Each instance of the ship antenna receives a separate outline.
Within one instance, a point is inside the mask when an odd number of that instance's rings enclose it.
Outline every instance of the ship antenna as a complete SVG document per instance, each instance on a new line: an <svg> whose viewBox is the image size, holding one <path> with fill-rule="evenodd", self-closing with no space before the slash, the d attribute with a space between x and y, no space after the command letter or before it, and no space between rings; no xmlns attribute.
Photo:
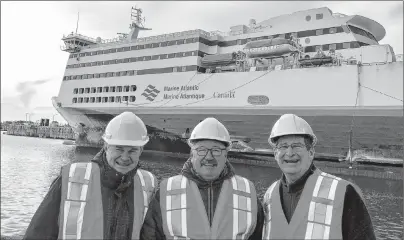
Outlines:
<svg viewBox="0 0 404 240"><path fill-rule="evenodd" d="M77 35L79 21L79 13L78 11L78 15L76 27L76 33Z"/></svg>

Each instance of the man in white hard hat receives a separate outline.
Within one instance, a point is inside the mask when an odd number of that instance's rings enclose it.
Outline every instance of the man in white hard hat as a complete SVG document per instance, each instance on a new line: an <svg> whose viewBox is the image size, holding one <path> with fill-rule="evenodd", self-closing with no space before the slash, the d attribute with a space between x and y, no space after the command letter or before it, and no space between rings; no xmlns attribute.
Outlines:
<svg viewBox="0 0 404 240"><path fill-rule="evenodd" d="M131 112L124 112L111 120L107 126L103 138L105 142L104 148L99 152L91 162L82 162L72 163L62 167L61 174L53 183L48 193L33 217L23 239L139 239L140 230L151 199L156 190L157 180L155 176L147 171L140 169L139 160L143 147L149 140L146 127L141 119Z"/></svg>
<svg viewBox="0 0 404 240"><path fill-rule="evenodd" d="M341 239L345 240L376 239L370 215L362 198L361 190L354 184L335 176L322 172L313 165L314 149L317 139L310 126L305 120L293 114L284 114L273 126L269 139L269 143L274 149L275 158L283 174L280 180L273 183L266 192L264 198L265 223L263 239Z"/></svg>
<svg viewBox="0 0 404 240"><path fill-rule="evenodd" d="M189 144L191 148L191 155L184 165L181 174L164 180L152 201L143 226L140 239L144 240L185 239L261 239L264 219L262 206L257 197L254 184L246 178L236 175L233 168L227 159L227 155L231 143L229 133L222 123L213 118L207 118L198 124L193 130L189 139Z"/></svg>

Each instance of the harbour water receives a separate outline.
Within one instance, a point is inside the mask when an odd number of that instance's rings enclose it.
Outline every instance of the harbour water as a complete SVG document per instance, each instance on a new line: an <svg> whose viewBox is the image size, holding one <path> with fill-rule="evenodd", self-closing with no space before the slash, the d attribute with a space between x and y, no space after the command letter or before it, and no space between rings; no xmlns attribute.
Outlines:
<svg viewBox="0 0 404 240"><path fill-rule="evenodd" d="M78 160L89 159L96 153L95 149L76 149L75 146L63 145L63 140L45 139L5 135L1 134L1 237L21 238L33 215L46 194L51 182L59 173L61 166L70 162ZM340 176L359 185L363 191L366 202L371 215L378 239L403 239L403 181L374 179L365 177L354 177ZM240 164L234 164L237 173L248 178L254 182L261 198L268 186L280 176L280 171L276 168L251 166ZM144 154L141 162L145 168L157 175L159 180L166 177L179 173L183 163L183 159L157 157L150 154Z"/></svg>

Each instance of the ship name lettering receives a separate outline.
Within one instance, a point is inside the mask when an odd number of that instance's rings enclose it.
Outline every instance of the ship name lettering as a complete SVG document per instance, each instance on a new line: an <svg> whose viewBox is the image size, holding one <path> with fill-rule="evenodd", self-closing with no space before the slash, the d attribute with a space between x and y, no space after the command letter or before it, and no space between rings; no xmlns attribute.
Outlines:
<svg viewBox="0 0 404 240"><path fill-rule="evenodd" d="M164 91L178 91L181 89L177 86L173 86L169 87L170 86L165 86L164 89Z"/></svg>
<svg viewBox="0 0 404 240"><path fill-rule="evenodd" d="M164 94L163 99L179 99L179 95L178 94L174 95L176 94Z"/></svg>
<svg viewBox="0 0 404 240"><path fill-rule="evenodd" d="M235 91L232 91L223 93L215 92L213 95L214 98L235 98Z"/></svg>
<svg viewBox="0 0 404 240"><path fill-rule="evenodd" d="M199 90L199 86L197 85L189 86L185 85L181 87L181 91L195 91Z"/></svg>
<svg viewBox="0 0 404 240"><path fill-rule="evenodd" d="M205 98L205 95L203 94L188 94L182 93L180 97L182 99L196 99L196 100Z"/></svg>

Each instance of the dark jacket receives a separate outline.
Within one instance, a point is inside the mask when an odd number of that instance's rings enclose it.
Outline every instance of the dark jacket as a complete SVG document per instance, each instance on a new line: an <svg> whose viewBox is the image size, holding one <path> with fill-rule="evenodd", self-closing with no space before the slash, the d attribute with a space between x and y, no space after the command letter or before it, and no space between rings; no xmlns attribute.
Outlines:
<svg viewBox="0 0 404 240"><path fill-rule="evenodd" d="M134 197L133 183L133 176L136 174L137 168L124 175L116 171L107 163L104 150L102 150L91 160L99 165L101 172L101 186L102 201L104 212L104 239L130 239L132 230L133 221L134 205L133 201ZM60 174L53 182L47 194L34 215L25 233L24 239L57 239L59 230L59 212L61 201L61 191L62 179Z"/></svg>
<svg viewBox="0 0 404 240"><path fill-rule="evenodd" d="M230 163L228 161L225 167L219 178L212 182L208 182L202 179L193 169L190 159L188 159L183 168L181 174L185 176L196 183L199 189L208 217L210 224L212 224L213 217L220 192L224 180L228 179L235 175L234 170ZM165 240L166 238L164 232L160 204L160 194L158 190L151 202L140 234L140 240ZM257 205L258 209L257 216L257 222L255 230L253 234L249 239L262 239L262 232L264 221L264 214L261 202L257 199Z"/></svg>
<svg viewBox="0 0 404 240"><path fill-rule="evenodd" d="M345 193L342 220L342 232L343 240L361 240L365 239L369 240L376 239L370 215L361 197L352 185L348 185ZM307 180L317 168L313 164L309 170L299 179L295 182L289 185L287 184L285 176L282 175L280 187L280 194L283 211L288 222L290 222L299 200Z"/></svg>

